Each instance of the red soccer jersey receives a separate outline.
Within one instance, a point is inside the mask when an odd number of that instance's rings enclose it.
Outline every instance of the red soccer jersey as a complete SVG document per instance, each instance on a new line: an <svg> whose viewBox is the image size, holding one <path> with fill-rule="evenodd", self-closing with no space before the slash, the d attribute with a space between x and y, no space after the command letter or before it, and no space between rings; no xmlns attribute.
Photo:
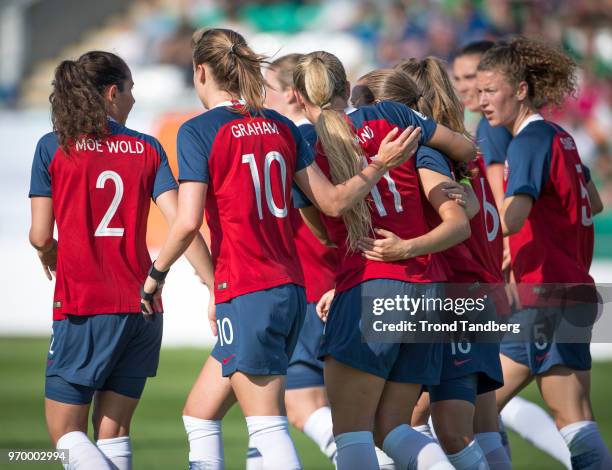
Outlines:
<svg viewBox="0 0 612 470"><path fill-rule="evenodd" d="M290 219L292 182L295 173L312 163L312 151L292 122L272 110L265 110L252 116L241 113L238 105L227 102L186 122L180 129L178 139L179 179L208 183L206 206L207 221L211 234L211 249L215 270L215 303L226 302L237 296L290 283L304 285L302 270L299 263Z"/></svg>
<svg viewBox="0 0 612 470"><path fill-rule="evenodd" d="M151 198L177 187L161 145L152 137L132 131L114 122L109 122L112 135L102 140L86 138L78 140L68 156L60 147L54 133L46 134L38 143L33 163L30 197L51 197L58 231L58 256L53 311L53 320L63 320L68 315L83 315L125 313L140 313L140 301L139 290L146 277L151 261L146 245L146 227Z"/></svg>
<svg viewBox="0 0 612 470"><path fill-rule="evenodd" d="M414 157L407 162L391 170L379 181L366 200L369 204L373 227L391 231L404 239L415 238L427 232L428 228L424 216L424 211L420 193L420 187ZM392 279L410 282L438 282L446 280L442 260L438 254L426 255L395 262L382 262L367 260L358 252L350 252L347 245L347 230L341 218L323 217L330 236L338 247L339 265L336 277L336 291L341 292L369 279ZM348 116L356 132L359 142L365 153L368 163L376 156L381 141L394 126L403 129L411 125L422 127L421 142L428 141L435 129L435 123L420 116L407 107L393 102L383 102L373 106L362 107ZM329 165L318 143L317 145L317 161L323 172L329 175Z"/></svg>
<svg viewBox="0 0 612 470"><path fill-rule="evenodd" d="M525 306L538 305L539 298L529 285L544 283L594 283L589 273L593 254L594 233L589 199L581 163L574 141L571 136L558 126L537 116L528 120L512 141L508 149L506 184L506 197L522 194L530 196L534 201L530 214L519 232L509 237L513 271L517 282L529 284L521 292L521 300Z"/></svg>
<svg viewBox="0 0 612 470"><path fill-rule="evenodd" d="M291 219L295 236L295 240L297 251L304 275L307 303L318 302L324 293L334 288L335 282L335 273L338 262L337 249L328 247L322 244L312 233L303 220L297 209L291 209Z"/></svg>
<svg viewBox="0 0 612 470"><path fill-rule="evenodd" d="M463 244L468 249L469 259L453 259L453 249L449 250L447 258L452 267L453 273L450 282L480 282L494 284L503 282L501 267L503 255L503 236L501 231L499 214L495 205L494 198L486 176L485 165L480 154L477 159L469 163L468 167L472 174L472 186L480 205L480 211L470 220L471 236Z"/></svg>

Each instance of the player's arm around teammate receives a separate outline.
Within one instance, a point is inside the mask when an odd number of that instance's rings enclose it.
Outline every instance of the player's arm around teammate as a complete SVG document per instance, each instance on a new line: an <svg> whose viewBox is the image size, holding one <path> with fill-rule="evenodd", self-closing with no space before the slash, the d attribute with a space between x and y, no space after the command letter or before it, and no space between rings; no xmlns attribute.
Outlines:
<svg viewBox="0 0 612 470"><path fill-rule="evenodd" d="M589 272L593 251L593 237L592 216L584 172L573 139L557 125L542 118L538 112L546 104L558 104L575 88L575 64L565 54L542 43L518 37L508 44L496 46L485 54L478 65L477 78L481 107L491 126L504 126L512 132L513 139L508 149L508 174L504 204L501 212L503 233L509 234L512 268L518 283L532 284L553 283L567 283L594 284ZM600 436L594 419L589 396L591 359L588 343L566 343L545 341L533 343L503 343L501 347L505 386L496 393L499 409L535 377L543 397L555 417L556 423L572 455L572 465L579 467L604 468L612 466L610 455ZM533 315L547 310L557 316L569 313L540 299L536 293L521 288L521 301L528 309L521 313ZM582 315L590 315L583 306Z"/></svg>
<svg viewBox="0 0 612 470"><path fill-rule="evenodd" d="M404 162L415 151L419 130L390 131L380 148L380 158L343 185L332 185L312 161L311 150L292 123L275 112L263 109L263 79L260 68L263 58L254 54L240 34L229 30L214 29L196 33L193 40L194 82L198 96L209 111L185 123L179 132L178 141L180 190L177 217L154 265L153 275L161 278L185 249L201 225L205 207L211 232L212 255L215 262L215 294L218 334L218 341L187 401L184 420L190 443L191 465L210 465L219 469L223 464L220 421L236 398L246 417L251 441L269 468L300 468L300 463L288 433L283 400L286 368L303 320L303 281L287 219L290 184L294 178L306 193L320 202L323 211L339 216L363 198L387 170ZM146 313L152 312L149 300L159 286L155 278L150 277L145 281L143 302Z"/></svg>

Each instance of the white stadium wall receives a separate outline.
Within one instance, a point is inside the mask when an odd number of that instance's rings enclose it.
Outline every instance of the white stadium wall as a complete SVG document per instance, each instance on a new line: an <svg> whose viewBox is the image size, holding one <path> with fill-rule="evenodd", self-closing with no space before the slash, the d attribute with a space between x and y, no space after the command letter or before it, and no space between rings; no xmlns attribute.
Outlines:
<svg viewBox="0 0 612 470"><path fill-rule="evenodd" d="M3 264L0 274L1 297L0 336L47 336L51 330L51 308L53 284L45 278L34 250L29 246L28 235L30 216L28 193L31 162L34 150L39 137L50 130L50 120L47 112L0 112L0 141L5 143L0 162L0 201L0 258ZM169 274L164 292L164 330L163 345L168 346L211 346L214 342L206 317L208 293L193 274L193 270L185 260L181 259ZM149 133L156 118L154 113L139 113L135 111L130 117L127 126ZM592 273L598 283L612 283L612 261L595 260ZM612 357L612 344L596 344L591 347L595 358L608 359Z"/></svg>

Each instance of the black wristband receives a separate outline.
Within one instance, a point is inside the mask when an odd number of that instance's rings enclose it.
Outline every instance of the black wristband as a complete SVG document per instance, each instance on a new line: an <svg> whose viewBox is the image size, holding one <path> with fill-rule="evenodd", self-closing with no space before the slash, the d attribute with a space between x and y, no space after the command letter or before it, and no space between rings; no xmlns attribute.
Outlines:
<svg viewBox="0 0 612 470"><path fill-rule="evenodd" d="M148 274L148 275L159 283L163 283L169 271L169 269L166 271L160 271L155 268L154 263L153 263L150 268Z"/></svg>

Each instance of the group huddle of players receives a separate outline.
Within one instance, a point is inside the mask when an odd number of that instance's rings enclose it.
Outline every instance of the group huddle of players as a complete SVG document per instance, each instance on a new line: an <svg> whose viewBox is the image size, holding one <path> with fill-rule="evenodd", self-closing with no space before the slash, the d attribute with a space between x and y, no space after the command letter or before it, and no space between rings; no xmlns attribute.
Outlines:
<svg viewBox="0 0 612 470"><path fill-rule="evenodd" d="M288 430L289 422L310 437L338 469L508 469L512 467L504 422L569 468L591 470L612 468L612 460L595 423L589 397L591 360L588 342L562 343L548 340L504 342L379 342L364 338L361 322L365 298L445 298L450 285L465 285L489 294L488 286L511 285L510 296L489 295L485 307L491 316L512 314L515 321L533 325L533 318L564 315L585 306L554 303L525 286L549 284L592 285L593 215L603 209L596 190L569 134L539 114L543 107L560 104L575 88L575 62L553 47L521 37L498 44L484 41L467 45L454 56L451 79L441 59L406 59L392 68L375 70L359 78L352 90L340 59L325 51L287 55L270 62L252 51L239 33L223 29L197 31L193 39L194 88L206 111L182 124L177 139L180 189L170 170L164 150L155 138L124 127L133 104L131 72L123 60L112 53L93 51L57 66L50 99L53 131L39 139L34 158L30 191L32 214L30 237L49 279L56 278L53 306L53 334L47 360L45 395L47 425L53 444L70 452L69 469L129 469L133 465L129 426L148 377L156 374L162 335L161 292L171 265L184 253L210 292L208 318L217 342L188 396L182 413L189 444L189 469L224 469L221 420L237 401L245 416L249 438L247 469L302 469ZM171 227L157 259L152 264L145 243L147 214L152 197ZM534 378L553 416L515 396ZM464 126L464 109L483 114L473 137ZM210 230L210 247L199 233L204 213ZM86 436L91 401L95 443Z"/></svg>

